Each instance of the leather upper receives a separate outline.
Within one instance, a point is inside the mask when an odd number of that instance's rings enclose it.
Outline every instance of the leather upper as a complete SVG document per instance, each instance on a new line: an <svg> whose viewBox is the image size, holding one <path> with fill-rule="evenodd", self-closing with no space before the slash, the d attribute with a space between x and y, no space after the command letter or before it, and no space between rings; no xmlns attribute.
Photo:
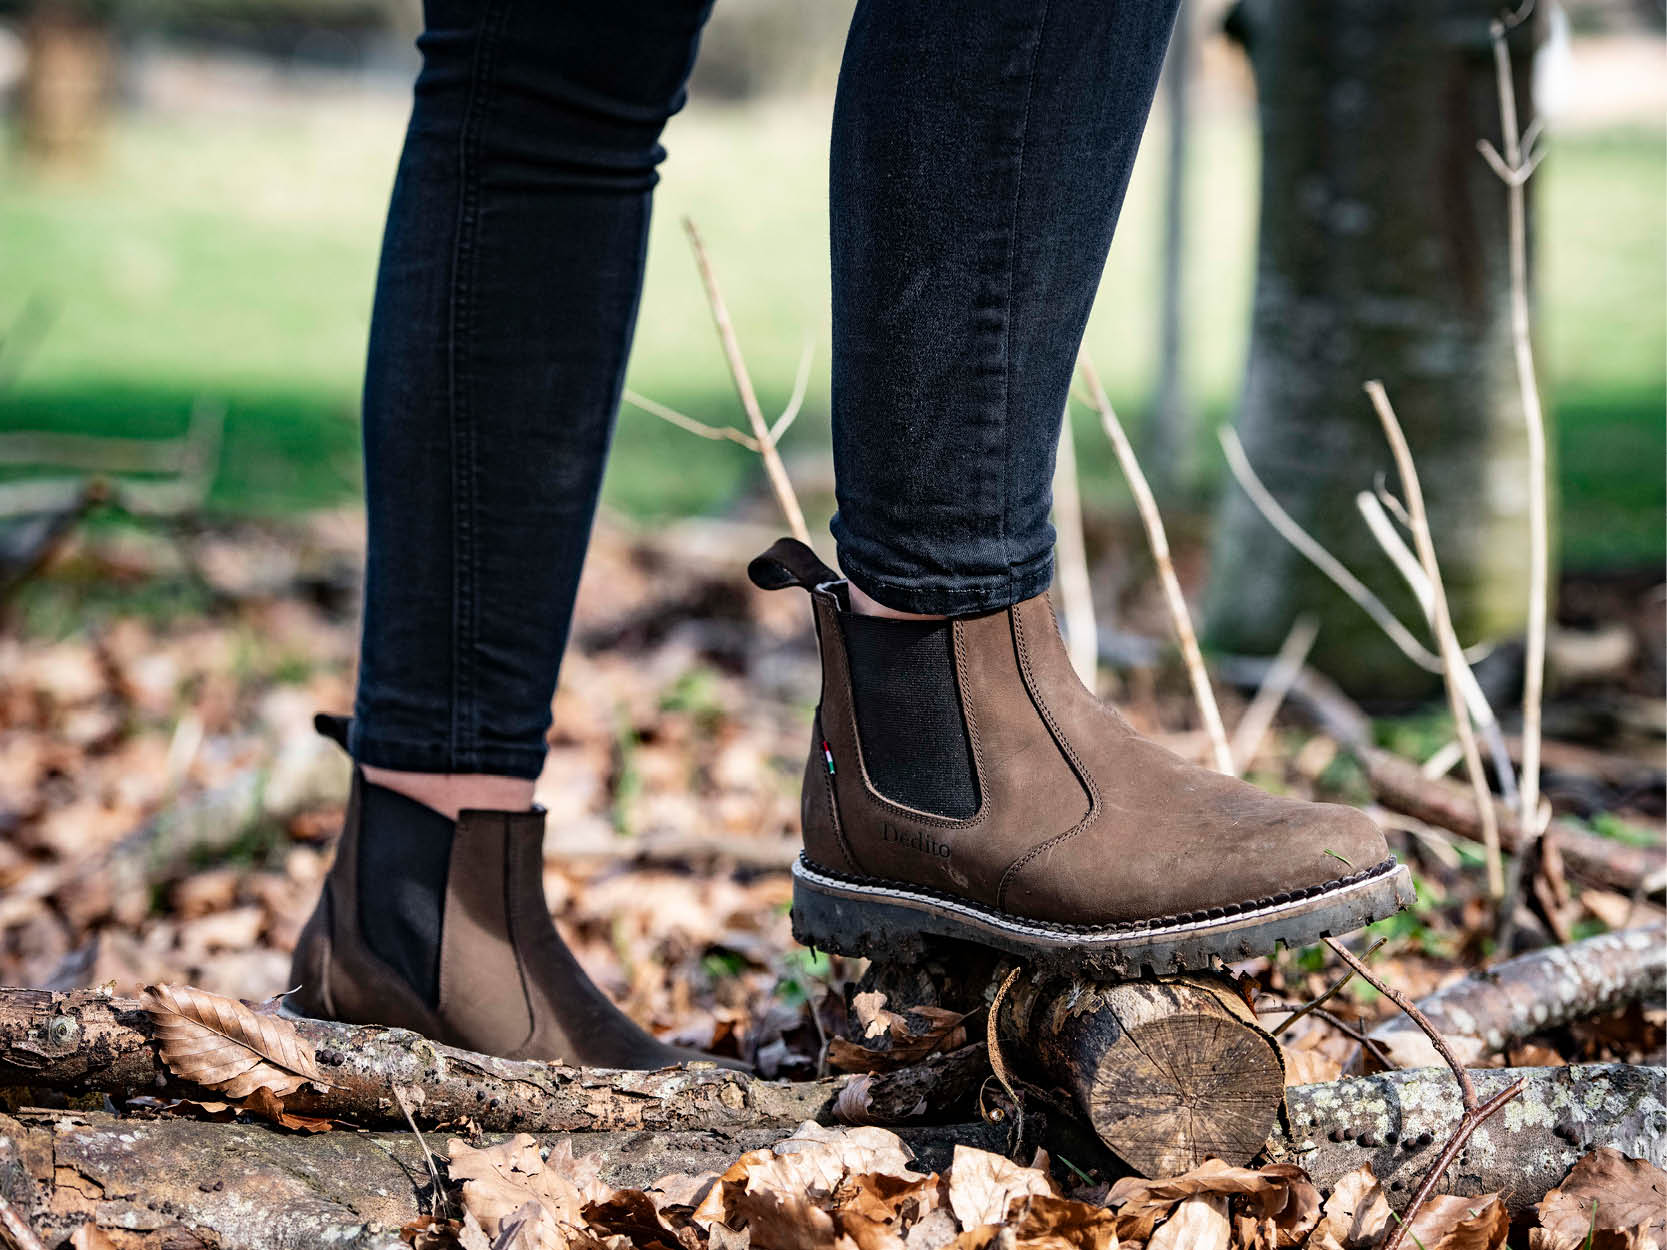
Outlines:
<svg viewBox="0 0 1667 1250"><path fill-rule="evenodd" d="M980 797L979 809L969 819L952 820L892 803L876 791L864 766L838 615L844 609L839 586L825 584L811 589L823 664L823 684L803 805L807 857L836 871L934 889L1015 915L1062 924L1104 925L1200 911L1306 889L1376 866L1389 856L1377 825L1356 809L1279 797L1185 760L1141 735L1082 685L1072 667L1046 594L1005 610L952 621L955 664ZM835 765L829 775L820 743L825 740Z"/></svg>

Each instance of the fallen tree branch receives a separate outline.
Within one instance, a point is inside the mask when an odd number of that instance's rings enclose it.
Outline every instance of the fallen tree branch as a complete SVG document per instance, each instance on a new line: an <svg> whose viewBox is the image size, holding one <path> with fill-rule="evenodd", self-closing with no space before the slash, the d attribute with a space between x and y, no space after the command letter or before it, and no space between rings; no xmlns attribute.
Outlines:
<svg viewBox="0 0 1667 1250"><path fill-rule="evenodd" d="M1454 1192L1476 1195L1500 1190L1506 1207L1516 1214L1539 1200L1582 1156L1604 1144L1661 1166L1667 1161L1667 1069L1617 1064L1475 1071L1472 1075L1481 1099L1491 1100L1504 1090L1521 1083L1511 1114L1482 1123L1454 1160L1447 1183ZM1423 1067L1288 1089L1286 1122L1269 1143L1267 1154L1272 1160L1300 1165L1324 1189L1364 1163L1370 1163L1392 1206L1405 1212L1420 1176L1431 1167L1465 1114L1457 1088L1444 1070Z"/></svg>
<svg viewBox="0 0 1667 1250"><path fill-rule="evenodd" d="M409 1131L285 1134L262 1124L116 1116L99 1111L52 1110L0 1116L0 1188L7 1199L55 1245L89 1219L157 1244L225 1250L314 1250L319 1246L400 1250L397 1229L435 1204L422 1149ZM1588 1067L1478 1072L1478 1086L1486 1097L1524 1077L1519 1119L1485 1123L1458 1158L1452 1188L1472 1195L1499 1190L1513 1214L1531 1207L1582 1155L1602 1144L1660 1164L1667 1149L1659 1108L1667 1097L1667 1071L1596 1064ZM1289 1126L1277 1129L1267 1151L1276 1161L1298 1163L1325 1189L1364 1163L1371 1163L1393 1205L1402 1208L1418 1175L1458 1118L1457 1098L1448 1075L1423 1069L1335 1081L1288 1090ZM605 1185L642 1187L665 1175L722 1173L740 1154L778 1142L790 1130L757 1126L693 1131L672 1129L543 1135L541 1145L595 1158ZM897 1129L923 1171L943 1171L957 1144L1001 1152L1007 1126L957 1122ZM1081 1165L1091 1160L1055 1137L1052 1116L1038 1137Z"/></svg>
<svg viewBox="0 0 1667 1250"><path fill-rule="evenodd" d="M145 1238L142 1244L241 1250L315 1250L322 1245L349 1250L403 1250L398 1234L401 1226L437 1205L422 1149L411 1132L287 1134L259 1124L206 1122L180 1118L139 1119L92 1112L52 1111L0 1116L0 1170L17 1178L12 1199L56 1245L75 1228L89 1221ZM592 1160L604 1185L641 1188L667 1176L719 1174L744 1153L769 1146L790 1134L791 1127L737 1129L620 1131L544 1136L539 1144ZM957 1143L1000 1152L1005 1130L973 1122L896 1130L925 1170L947 1169Z"/></svg>
<svg viewBox="0 0 1667 1250"><path fill-rule="evenodd" d="M298 1019L296 1028L313 1049L330 1090L305 1089L285 1098L285 1110L373 1127L405 1123L390 1086L404 1086L415 1114L428 1123L469 1120L485 1130L547 1132L794 1125L808 1119L832 1120L835 1103L852 1077L796 1083L772 1082L704 1063L643 1073L581 1068L558 1063L500 1059L435 1043L407 1030ZM170 1076L152 1044L153 1027L138 1002L87 991L0 990L0 1086L104 1094L117 1098L174 1091L178 1097L201 1093ZM974 1046L867 1079L862 1105L866 1117L876 1123L919 1122L944 1113L971 1090L987 1069L981 1047Z"/></svg>
<svg viewBox="0 0 1667 1250"><path fill-rule="evenodd" d="M1422 999L1418 1005L1463 1062L1474 1063L1505 1048L1511 1042L1589 1015L1614 1010L1635 1001L1657 1001L1667 989L1667 931L1655 926L1599 935L1570 945L1545 948L1479 971ZM1434 1052L1404 1020L1394 1019L1372 1031L1371 1036L1388 1050L1398 1066L1422 1066L1435 1060Z"/></svg>
<svg viewBox="0 0 1667 1250"><path fill-rule="evenodd" d="M1482 830L1474 797L1467 787L1444 778L1425 777L1418 764L1377 748L1356 749L1374 796L1386 807L1476 842L1481 839ZM1667 856L1659 846L1637 846L1597 834L1564 820L1553 820L1545 834L1569 873L1586 881L1629 894L1641 889L1646 893L1661 892ZM1527 846L1517 812L1496 799L1492 801L1501 847L1515 854Z"/></svg>

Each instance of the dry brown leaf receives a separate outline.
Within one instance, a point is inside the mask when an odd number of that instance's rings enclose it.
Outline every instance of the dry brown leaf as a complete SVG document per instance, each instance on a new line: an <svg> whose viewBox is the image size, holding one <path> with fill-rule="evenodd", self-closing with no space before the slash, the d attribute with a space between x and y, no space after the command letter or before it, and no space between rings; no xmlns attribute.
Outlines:
<svg viewBox="0 0 1667 1250"><path fill-rule="evenodd" d="M919 1061L934 1053L956 1049L966 1044L965 1013L929 1006L913 1007L903 1016L889 1011L873 1016L865 1031L864 1038L874 1038L882 1044L871 1047L846 1038L836 1037L830 1040L827 1054L829 1065L841 1071L864 1072L887 1071ZM896 1023L884 1024L886 1016ZM883 1024L878 1035L873 1030Z"/></svg>
<svg viewBox="0 0 1667 1250"><path fill-rule="evenodd" d="M1009 1208L1014 1199L1030 1196L1055 1197L1055 1189L1047 1173L1039 1169L1023 1167L1000 1155L963 1145L956 1145L948 1175L948 1203L955 1217L963 1229L971 1230L983 1225L1001 1224L1006 1221Z"/></svg>
<svg viewBox="0 0 1667 1250"><path fill-rule="evenodd" d="M884 1007L888 996L882 991L872 990L855 994L851 1000L852 1012L863 1027L862 1036L866 1040L882 1037L897 1031L907 1031L903 1016Z"/></svg>
<svg viewBox="0 0 1667 1250"><path fill-rule="evenodd" d="M575 1236L582 1223L583 1197L572 1181L546 1166L535 1140L524 1132L494 1147L479 1150L455 1138L447 1142L451 1179L463 1181L462 1199L465 1210L474 1216L495 1247L517 1250L567 1250L582 1243Z"/></svg>
<svg viewBox="0 0 1667 1250"><path fill-rule="evenodd" d="M796 1220L802 1225L806 1246L834 1245L840 1235L833 1213L846 1199L867 1189L870 1200L884 1194L892 1182L899 1182L899 1201L908 1196L909 1187L933 1183L931 1178L909 1168L911 1156L898 1136L878 1127L829 1128L808 1121L775 1146L743 1155L711 1188L694 1213L693 1221L710 1231L720 1226L733 1230L748 1228L754 1244L763 1247L779 1244L774 1240Z"/></svg>
<svg viewBox="0 0 1667 1250"><path fill-rule="evenodd" d="M1323 1207L1315 1238L1323 1245L1333 1245L1344 1250L1371 1250L1386 1241L1391 1231L1391 1211L1380 1182L1369 1165L1363 1165L1338 1180Z"/></svg>
<svg viewBox="0 0 1667 1250"><path fill-rule="evenodd" d="M1069 1198L1034 1194L1010 1205L1008 1224L1014 1235L1015 1245L1023 1250L1117 1250L1116 1217L1104 1208Z"/></svg>
<svg viewBox="0 0 1667 1250"><path fill-rule="evenodd" d="M1287 1087L1328 1082L1336 1079L1342 1075L1343 1065L1330 1056L1316 1049L1288 1049L1284 1052L1285 1064L1285 1083Z"/></svg>
<svg viewBox="0 0 1667 1250"><path fill-rule="evenodd" d="M1223 1194L1200 1193L1183 1199L1148 1241L1147 1250L1230 1250L1232 1231L1228 1216L1229 1198Z"/></svg>
<svg viewBox="0 0 1667 1250"><path fill-rule="evenodd" d="M1129 1177L1116 1182L1107 1196L1107 1204L1117 1209L1119 1234L1128 1241L1149 1238L1157 1224L1176 1204L1195 1196L1242 1196L1247 1210L1258 1222L1273 1222L1278 1246L1297 1246L1319 1218L1319 1194L1300 1167L1281 1163L1258 1169L1235 1167L1213 1158L1181 1176L1154 1180Z"/></svg>
<svg viewBox="0 0 1667 1250"><path fill-rule="evenodd" d="M207 1088L221 1090L233 1098L243 1099L262 1087L281 1097L293 1092L306 1082L328 1085L318 1070L312 1046L299 1036L290 1020L257 1013L235 1000L189 986L152 985L145 988L141 1000L154 1024L163 1060L173 1074Z"/></svg>
<svg viewBox="0 0 1667 1250"><path fill-rule="evenodd" d="M1596 1234L1636 1234L1632 1239L1642 1246L1648 1238L1659 1246L1667 1245L1667 1174L1647 1161L1628 1157L1606 1146L1588 1154L1573 1166L1560 1186L1548 1192L1535 1209L1541 1227L1532 1233L1534 1250L1583 1250L1591 1233L1594 1246L1599 1243Z"/></svg>
<svg viewBox="0 0 1667 1250"><path fill-rule="evenodd" d="M1439 1195L1428 1199L1411 1220L1409 1232L1425 1250L1502 1250L1509 1230L1509 1216L1496 1193L1477 1197Z"/></svg>
<svg viewBox="0 0 1667 1250"><path fill-rule="evenodd" d="M86 1223L75 1229L70 1238L69 1244L72 1250L116 1250L115 1244L105 1232L92 1223Z"/></svg>
<svg viewBox="0 0 1667 1250"><path fill-rule="evenodd" d="M333 1121L327 1118L305 1116L289 1112L285 1109L283 1101L269 1089L263 1086L258 1088L242 1102L242 1108L286 1129L310 1134L329 1131L333 1128Z"/></svg>

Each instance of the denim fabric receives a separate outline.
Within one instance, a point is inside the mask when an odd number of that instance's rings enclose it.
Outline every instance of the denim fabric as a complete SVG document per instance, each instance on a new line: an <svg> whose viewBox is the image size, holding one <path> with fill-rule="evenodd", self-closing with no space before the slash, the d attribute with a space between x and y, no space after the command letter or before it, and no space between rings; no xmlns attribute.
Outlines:
<svg viewBox="0 0 1667 1250"><path fill-rule="evenodd" d="M681 104L710 0L426 0L421 72L388 218L373 314L363 407L369 546L360 676L350 747L359 762L410 771L535 776L635 324L662 127ZM831 181L834 324L834 444L840 508L833 526L845 572L873 597L906 611L959 613L995 608L1042 591L1051 579L1050 478L1059 422L1074 358L1145 121L1177 0L861 0L837 90Z"/></svg>

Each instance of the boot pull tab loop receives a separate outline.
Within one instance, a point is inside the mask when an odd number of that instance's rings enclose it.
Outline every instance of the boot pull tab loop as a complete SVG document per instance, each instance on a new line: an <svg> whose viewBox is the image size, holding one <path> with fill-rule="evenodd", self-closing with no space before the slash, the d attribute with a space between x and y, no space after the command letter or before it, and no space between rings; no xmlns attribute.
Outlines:
<svg viewBox="0 0 1667 1250"><path fill-rule="evenodd" d="M351 717L322 713L315 713L313 722L316 732L338 744L344 751L348 750L349 734L352 722Z"/></svg>
<svg viewBox="0 0 1667 1250"><path fill-rule="evenodd" d="M795 585L810 592L822 584L842 580L839 574L824 563L808 545L792 537L783 537L749 563L748 570L749 579L762 590L779 590Z"/></svg>

